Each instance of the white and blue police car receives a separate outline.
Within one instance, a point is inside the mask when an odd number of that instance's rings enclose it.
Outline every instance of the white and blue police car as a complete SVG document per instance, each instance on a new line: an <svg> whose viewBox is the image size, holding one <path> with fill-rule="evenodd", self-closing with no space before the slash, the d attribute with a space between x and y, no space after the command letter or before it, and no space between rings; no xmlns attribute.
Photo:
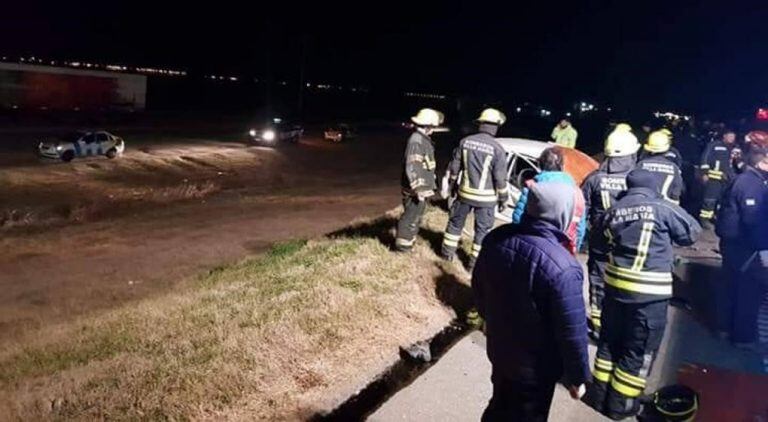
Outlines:
<svg viewBox="0 0 768 422"><path fill-rule="evenodd" d="M42 158L57 160L68 162L76 158L95 156L105 156L110 159L122 155L125 149L125 144L122 138L116 136L105 131L79 131L62 136L55 140L40 142L38 146L38 155Z"/></svg>

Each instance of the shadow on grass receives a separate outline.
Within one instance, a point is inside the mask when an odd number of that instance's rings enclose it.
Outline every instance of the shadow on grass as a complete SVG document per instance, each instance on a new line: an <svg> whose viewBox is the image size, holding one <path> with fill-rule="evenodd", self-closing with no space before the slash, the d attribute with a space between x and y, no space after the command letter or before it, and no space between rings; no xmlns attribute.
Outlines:
<svg viewBox="0 0 768 422"><path fill-rule="evenodd" d="M327 237L334 238L346 237L353 238L369 238L376 239L386 246L392 248L394 244L395 237L393 229L397 223L397 219L390 216L385 216L374 220L360 223L329 233Z"/></svg>

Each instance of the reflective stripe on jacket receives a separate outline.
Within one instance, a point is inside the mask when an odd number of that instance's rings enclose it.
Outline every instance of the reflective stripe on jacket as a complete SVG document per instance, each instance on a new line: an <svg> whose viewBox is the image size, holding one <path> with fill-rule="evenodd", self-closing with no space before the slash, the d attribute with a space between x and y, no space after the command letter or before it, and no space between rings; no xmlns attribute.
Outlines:
<svg viewBox="0 0 768 422"><path fill-rule="evenodd" d="M720 140L712 142L706 147L701 160L701 168L710 179L717 180L727 180L731 179L733 175L732 160L732 155L735 145L728 145L724 142Z"/></svg>
<svg viewBox="0 0 768 422"><path fill-rule="evenodd" d="M412 194L419 192L436 190L436 181L435 172L436 164L434 154L434 148L431 139L421 132L415 131L410 137L406 146L401 184L404 192Z"/></svg>
<svg viewBox="0 0 768 422"><path fill-rule="evenodd" d="M666 199L678 205L682 194L684 184L680 168L670 159L664 153L650 155L638 162L637 167L651 172L658 184L658 188L661 195Z"/></svg>
<svg viewBox="0 0 768 422"><path fill-rule="evenodd" d="M693 245L701 230L698 222L680 207L665 200L654 190L646 188L632 188L607 212L599 229L609 246L609 262L606 268L605 281L608 287L606 293L623 302L640 303L668 299L672 296L673 243L683 246Z"/></svg>
<svg viewBox="0 0 768 422"><path fill-rule="evenodd" d="M461 172L461 180L458 180L458 191L459 199L473 206L480 207L488 207L495 206L497 202L505 202L508 198L508 191L506 177L506 154L493 136L481 132L462 139L459 145L454 151L453 158L448 168L451 179L455 180L456 176Z"/></svg>

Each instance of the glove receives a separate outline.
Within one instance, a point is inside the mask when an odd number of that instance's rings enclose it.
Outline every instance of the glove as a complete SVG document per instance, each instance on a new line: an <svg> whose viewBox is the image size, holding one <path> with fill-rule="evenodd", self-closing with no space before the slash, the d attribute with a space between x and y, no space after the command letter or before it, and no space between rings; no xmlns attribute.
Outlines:
<svg viewBox="0 0 768 422"><path fill-rule="evenodd" d="M768 250L762 250L758 252L758 257L760 265L765 269L768 269Z"/></svg>
<svg viewBox="0 0 768 422"><path fill-rule="evenodd" d="M499 213L503 213L506 209L506 202L498 202L497 207L497 209Z"/></svg>
<svg viewBox="0 0 768 422"><path fill-rule="evenodd" d="M425 201L428 198L434 196L434 192L433 190L430 190L426 191L421 191L417 192L418 201L421 202Z"/></svg>

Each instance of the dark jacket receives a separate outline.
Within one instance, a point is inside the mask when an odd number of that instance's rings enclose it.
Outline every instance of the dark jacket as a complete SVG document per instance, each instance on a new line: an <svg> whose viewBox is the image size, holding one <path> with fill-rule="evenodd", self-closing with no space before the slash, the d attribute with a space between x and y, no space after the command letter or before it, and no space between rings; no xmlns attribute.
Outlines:
<svg viewBox="0 0 768 422"><path fill-rule="evenodd" d="M716 233L722 241L738 244L742 250L750 254L755 251L768 250L768 175L752 167L748 166L725 191L717 217ZM742 257L745 261L749 257Z"/></svg>
<svg viewBox="0 0 768 422"><path fill-rule="evenodd" d="M710 179L719 181L724 180L726 181L732 179L734 175L734 170L732 164L733 151L736 147L735 143L730 146L721 140L716 140L707 145L702 155L700 168Z"/></svg>
<svg viewBox="0 0 768 422"><path fill-rule="evenodd" d="M401 184L404 193L414 196L417 192L432 191L436 191L436 183L435 170L436 166L434 148L431 139L422 133L415 130L410 137L406 146Z"/></svg>
<svg viewBox="0 0 768 422"><path fill-rule="evenodd" d="M551 223L526 217L521 224L508 224L493 230L485 239L473 273L472 285L479 312L486 322L487 352L495 371L512 380L553 382L565 375L566 385L581 385L590 377L587 349L586 313L582 290L584 277L581 264L560 244L567 241L567 237Z"/></svg>
<svg viewBox="0 0 768 422"><path fill-rule="evenodd" d="M689 246L695 242L701 230L698 222L680 207L662 198L659 193L649 188L640 187L629 189L626 193L605 215L602 225L596 228L609 245L611 259L605 270L606 294L622 302L635 303L643 303L668 299L672 297L672 274L674 253L673 243L683 246Z"/></svg>
<svg viewBox="0 0 768 422"><path fill-rule="evenodd" d="M658 190L664 198L674 203L679 204L683 191L684 184L681 171L678 165L664 153L648 155L637 163L637 167L652 172L657 182Z"/></svg>
<svg viewBox="0 0 768 422"><path fill-rule="evenodd" d="M607 209L615 203L619 195L627 190L626 176L635 166L635 156L630 156L622 157L608 158L601 164L599 168L586 177L582 185L582 192L585 199L585 205L588 221L592 228L600 223ZM593 228L590 232L589 242L590 254L607 255L607 245L602 242L602 238Z"/></svg>
<svg viewBox="0 0 768 422"><path fill-rule="evenodd" d="M458 180L458 196L461 201L476 207L492 207L501 202L505 203L508 199L506 153L494 137L487 133L481 132L462 138L459 145L454 151L452 160L448 168L449 177L452 183L456 183L457 176L461 173L461 180Z"/></svg>

